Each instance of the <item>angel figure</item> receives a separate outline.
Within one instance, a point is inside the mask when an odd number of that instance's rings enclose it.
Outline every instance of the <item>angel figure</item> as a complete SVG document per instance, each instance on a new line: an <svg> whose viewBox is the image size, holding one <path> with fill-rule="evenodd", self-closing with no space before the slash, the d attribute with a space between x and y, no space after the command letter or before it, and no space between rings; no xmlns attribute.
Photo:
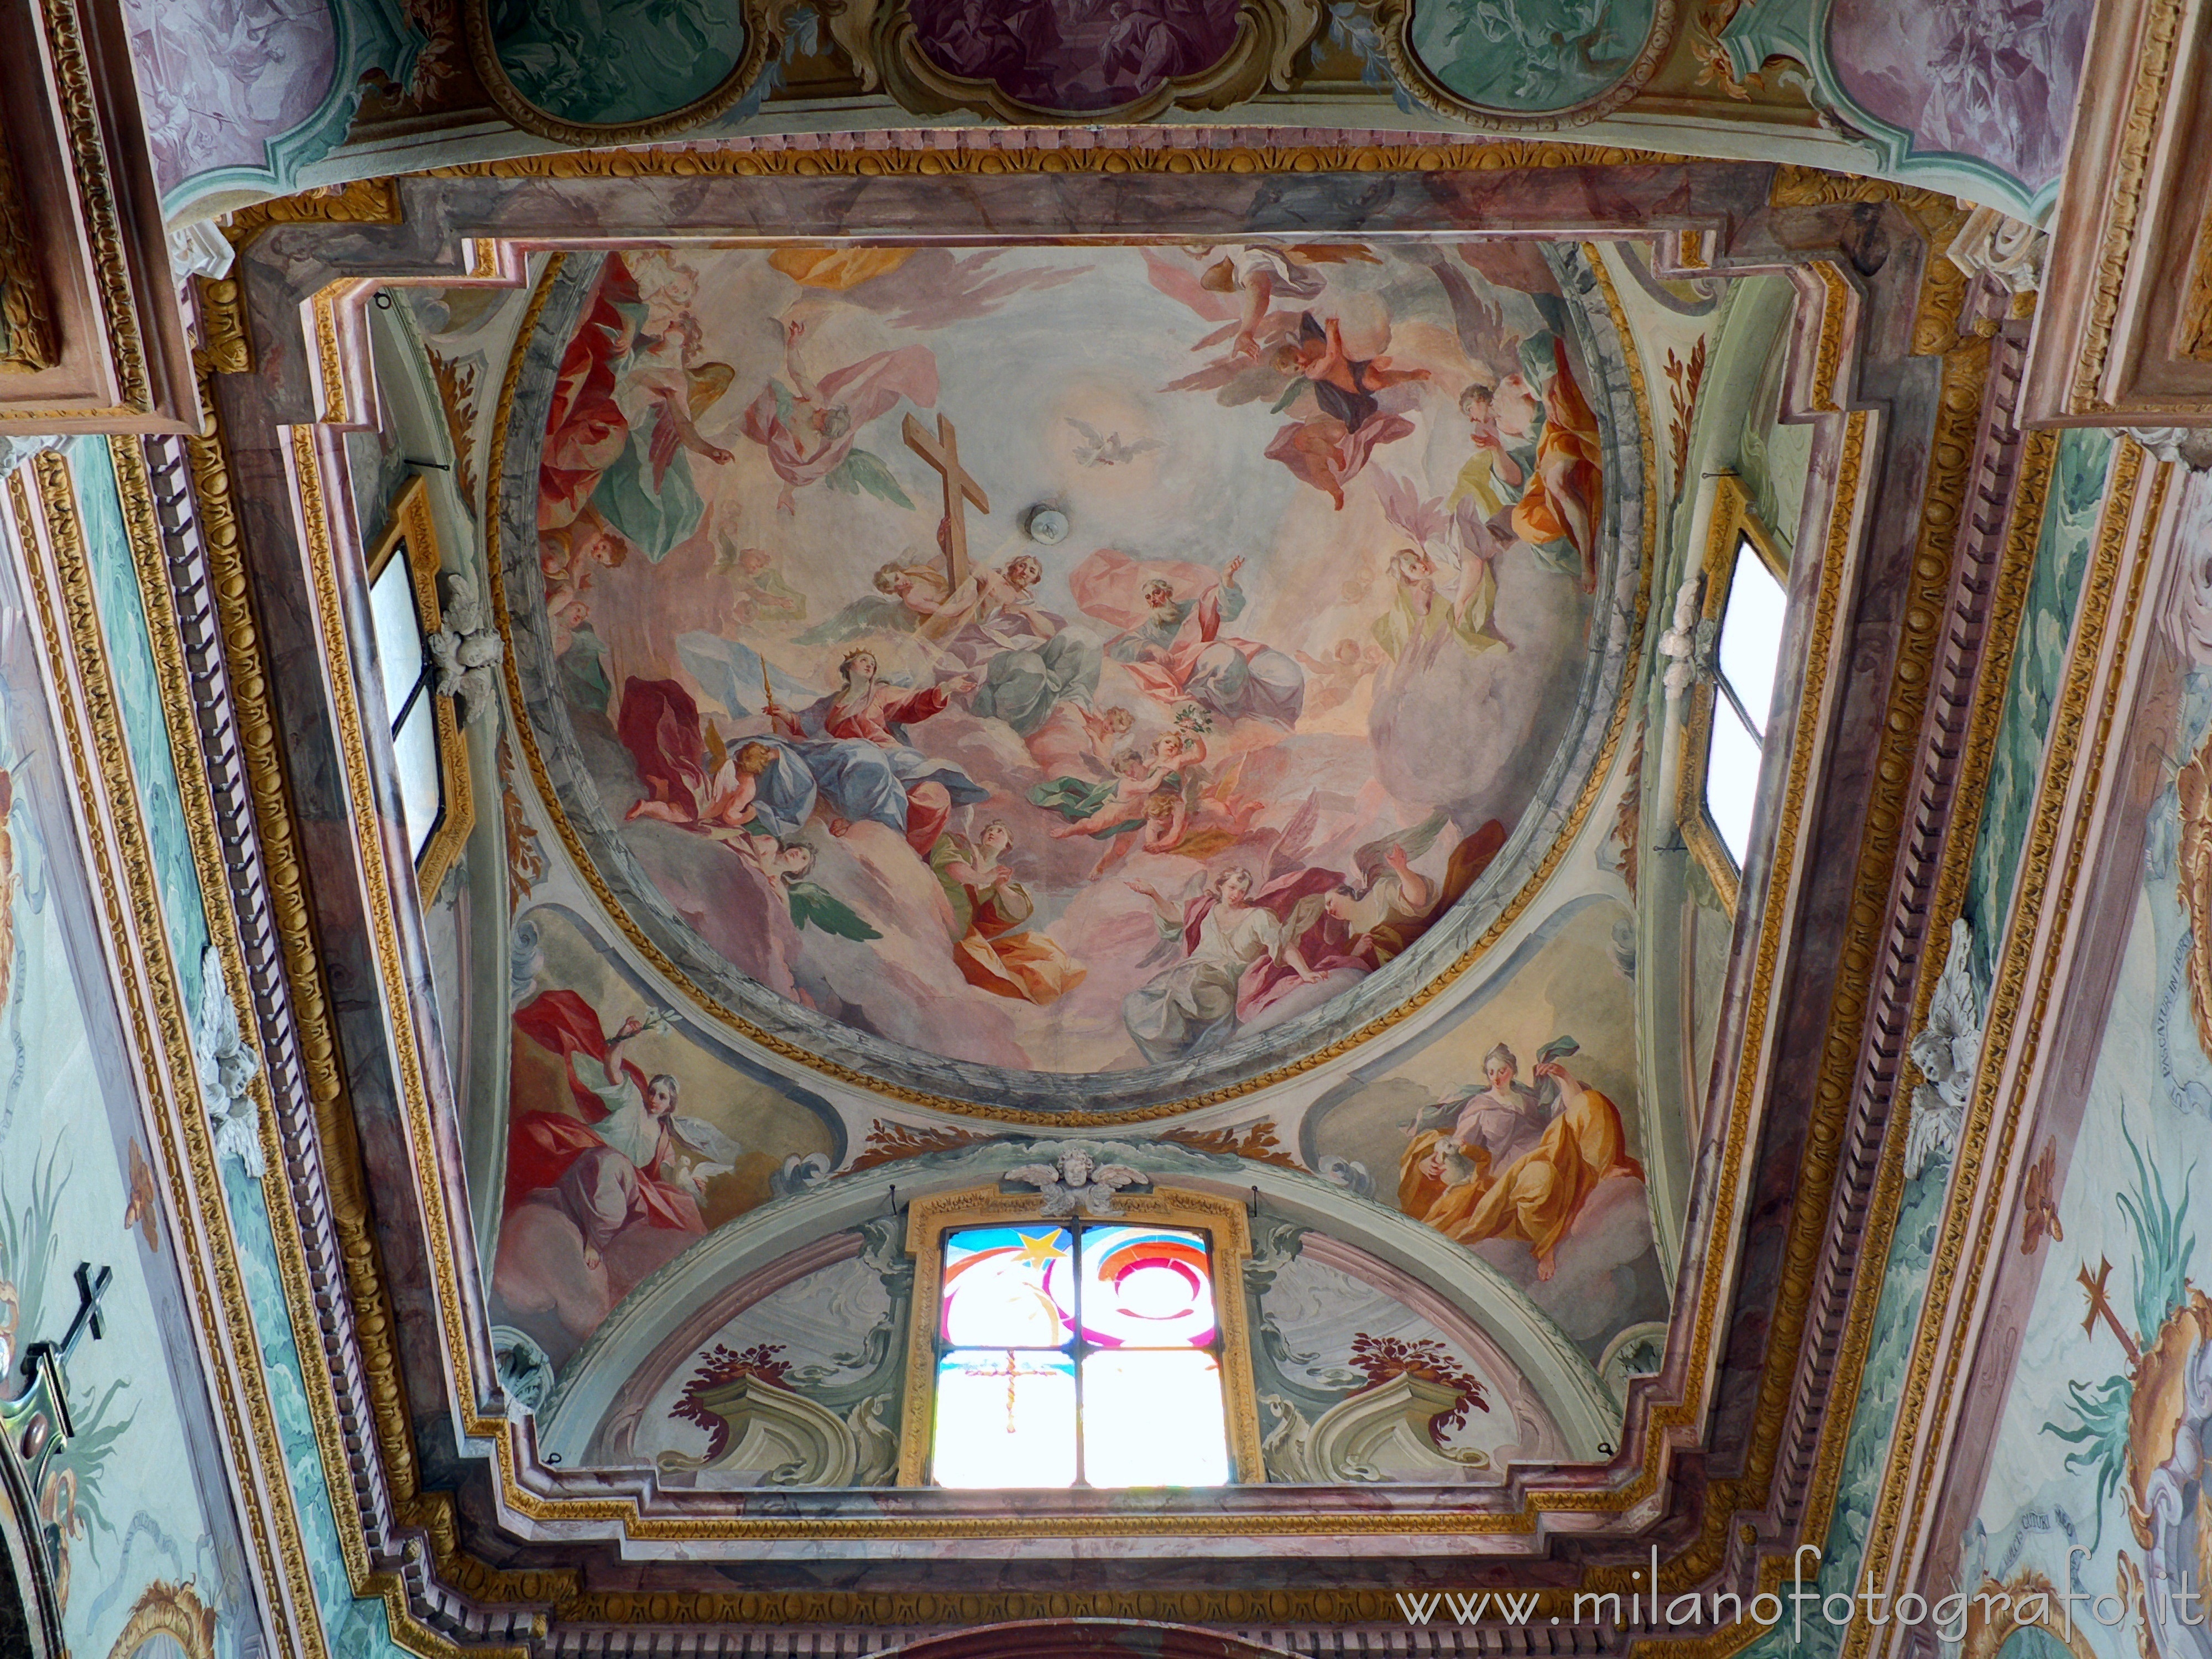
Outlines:
<svg viewBox="0 0 2212 1659"><path fill-rule="evenodd" d="M741 428L747 438L763 446L783 486L777 499L780 512L794 512L794 490L819 480L848 495L866 492L905 509L914 506L879 456L855 447L861 430L905 398L921 408L934 407L938 393L938 372L933 351L917 344L874 355L812 380L800 366L797 352L806 325L795 317L784 325L786 373L789 381L772 378L744 414Z"/></svg>
<svg viewBox="0 0 2212 1659"><path fill-rule="evenodd" d="M1305 870L1257 892L1250 870L1232 865L1207 879L1197 893L1179 905L1143 882L1127 884L1152 903L1164 945L1180 941L1184 957L1127 995L1123 1003L1124 1024L1147 1061L1163 1064L1218 1044L1263 1007L1282 987L1269 969L1278 966L1287 971L1281 978L1310 986L1322 977L1302 952L1302 938L1322 913L1322 894L1339 880L1335 872Z"/></svg>
<svg viewBox="0 0 2212 1659"><path fill-rule="evenodd" d="M1041 1196L1040 1214L1046 1218L1073 1217L1080 1207L1084 1213L1099 1218L1120 1214L1115 1198L1121 1188L1149 1184L1149 1178L1127 1164L1099 1163L1085 1146L1071 1146L1054 1164L1039 1163L1018 1166L1006 1172L1003 1180L1038 1188Z"/></svg>
<svg viewBox="0 0 2212 1659"><path fill-rule="evenodd" d="M738 835L733 841L762 873L783 891L793 923L801 930L811 926L825 933L863 943L882 937L855 910L810 878L817 855L811 842L754 832Z"/></svg>
<svg viewBox="0 0 2212 1659"><path fill-rule="evenodd" d="M1015 878L1004 861L1011 850L1011 834L1003 820L987 823L973 840L957 835L943 836L929 859L953 910L953 957L963 980L993 994L1044 1006L1077 988L1087 974L1057 942L1026 925L1034 918L1035 904L1026 885Z"/></svg>
<svg viewBox="0 0 2212 1659"><path fill-rule="evenodd" d="M1363 645L1349 637L1340 639L1323 658L1316 659L1301 650L1294 653L1297 660L1309 672L1307 709L1317 715L1352 701L1362 682L1382 666L1388 659L1385 651L1376 644Z"/></svg>
<svg viewBox="0 0 2212 1659"><path fill-rule="evenodd" d="M798 636L795 643L810 646L843 643L872 633L910 634L945 610L950 592L941 570L916 554L903 561L887 561L874 572L871 584L872 592L852 601L817 625Z"/></svg>
<svg viewBox="0 0 2212 1659"><path fill-rule="evenodd" d="M1392 606L1372 627L1375 640L1393 660L1418 665L1429 660L1443 639L1454 639L1472 653L1511 645L1495 629L1496 561L1513 543L1485 518L1474 499L1421 499L1408 482L1388 473L1377 475L1376 495L1388 520L1413 542L1393 553L1387 568L1393 580Z"/></svg>
<svg viewBox="0 0 2212 1659"><path fill-rule="evenodd" d="M744 1149L710 1122L678 1114L680 1081L672 1073L645 1074L624 1053L636 1037L672 1030L673 1021L665 1012L629 1018L612 1033L602 1033L596 1013L580 994L565 989L544 992L515 1012L515 1030L564 1060L574 1100L574 1111L539 1110L520 1115L511 1128L506 1206L543 1196L565 1214L582 1236L584 1269L598 1273L608 1243L631 1224L697 1234L707 1230L700 1206L708 1182L732 1170Z"/></svg>
<svg viewBox="0 0 2212 1659"><path fill-rule="evenodd" d="M493 708L496 699L496 667L503 655L503 641L490 624L473 579L465 573L453 573L446 578L447 596L440 629L424 641L438 672L437 694L454 697L463 723L476 723Z"/></svg>
<svg viewBox="0 0 2212 1659"><path fill-rule="evenodd" d="M1491 819L1455 846L1442 878L1425 878L1410 866L1435 843L1447 819L1441 809L1412 829L1371 841L1356 849L1352 859L1360 879L1341 884L1324 900L1328 915L1343 926L1351 938L1346 952L1379 968L1407 948L1438 918L1462 897L1504 846L1504 827Z"/></svg>

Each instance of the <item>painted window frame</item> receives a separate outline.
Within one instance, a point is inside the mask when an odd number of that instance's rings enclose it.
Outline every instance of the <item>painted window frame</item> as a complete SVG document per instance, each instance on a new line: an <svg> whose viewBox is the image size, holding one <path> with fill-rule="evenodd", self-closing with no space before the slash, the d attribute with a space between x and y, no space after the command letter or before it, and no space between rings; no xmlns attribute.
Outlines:
<svg viewBox="0 0 2212 1659"><path fill-rule="evenodd" d="M1136 1223L1198 1231L1207 1238L1214 1286L1231 1486L1264 1484L1266 1477L1251 1359L1243 1267L1252 1254L1247 1206L1238 1201L1170 1187L1117 1196L1115 1213L1046 1217L1041 1194L1005 1194L995 1185L914 1200L909 1206L906 1250L915 1261L897 1479L900 1487L935 1487L929 1470L935 1423L935 1381L945 1235L971 1227L1076 1223Z"/></svg>
<svg viewBox="0 0 2212 1659"><path fill-rule="evenodd" d="M437 742L441 809L438 823L414 861L419 890L426 898L437 891L473 829L474 811L467 743L452 697L436 691L434 666L426 663L422 696L430 698ZM392 502L387 526L368 559L363 598L394 558L404 556L407 562L417 621L426 640L443 625L437 585L443 562L428 484L418 474L403 486ZM396 768L396 711L386 710L380 725L387 761ZM365 622L368 637L376 638L373 614Z"/></svg>
<svg viewBox="0 0 2212 1659"><path fill-rule="evenodd" d="M1752 505L1739 477L1726 474L1717 480L1711 526L1700 567L1703 581L1700 621L1712 624L1712 677L1700 675L1689 691L1674 814L1686 845L1706 873L1731 916L1736 912L1742 875L1708 808L1706 787L1716 714L1722 695L1717 683L1719 635L1741 550L1748 548L1784 589L1787 628L1790 570L1773 537ZM1760 740L1761 769L1777 734L1771 723ZM1777 685L1787 664L1786 658L1778 669Z"/></svg>

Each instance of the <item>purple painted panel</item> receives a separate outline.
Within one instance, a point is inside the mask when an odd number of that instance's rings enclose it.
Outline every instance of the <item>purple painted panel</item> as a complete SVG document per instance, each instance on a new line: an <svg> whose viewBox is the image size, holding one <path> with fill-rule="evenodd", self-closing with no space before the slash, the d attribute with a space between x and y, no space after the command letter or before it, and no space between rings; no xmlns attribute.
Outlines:
<svg viewBox="0 0 2212 1659"><path fill-rule="evenodd" d="M267 142L287 132L311 115L329 93L336 70L336 21L326 0L124 0L142 107L159 185L165 193L191 177L228 166L265 166Z"/></svg>
<svg viewBox="0 0 2212 1659"><path fill-rule="evenodd" d="M1902 7L1892 0L1833 0L1828 51L1844 89L1872 114L1911 132L1917 152L1954 152L1978 159L2019 179L2032 193L2055 180L2062 170L2092 7L2091 0L1927 0Z"/></svg>
<svg viewBox="0 0 2212 1659"><path fill-rule="evenodd" d="M921 47L933 64L950 74L994 82L1006 95L1034 107L1078 112L1109 109L1132 102L1170 80L1198 73L1219 61L1236 40L1239 0L914 0L910 9Z"/></svg>

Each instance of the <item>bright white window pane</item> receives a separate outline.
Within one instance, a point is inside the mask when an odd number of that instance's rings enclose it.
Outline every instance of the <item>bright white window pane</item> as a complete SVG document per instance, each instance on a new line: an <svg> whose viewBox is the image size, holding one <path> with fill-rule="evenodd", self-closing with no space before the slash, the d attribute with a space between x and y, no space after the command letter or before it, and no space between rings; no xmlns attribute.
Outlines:
<svg viewBox="0 0 2212 1659"><path fill-rule="evenodd" d="M1723 699L1716 696L1705 785L1706 809L1740 872L1744 865L1758 792L1761 749Z"/></svg>
<svg viewBox="0 0 2212 1659"><path fill-rule="evenodd" d="M1225 1484L1229 1474L1220 1373L1214 1357L1206 1352L1188 1350L1109 1350L1091 1353L1083 1361L1083 1430L1085 1477L1091 1486L1107 1487L1151 1486L1200 1486Z"/></svg>
<svg viewBox="0 0 2212 1659"><path fill-rule="evenodd" d="M1747 542L1741 544L1719 635L1719 667L1762 735L1772 703L1787 601L1783 588Z"/></svg>
<svg viewBox="0 0 2212 1659"><path fill-rule="evenodd" d="M938 1367L933 1474L939 1486L960 1488L1067 1487L1076 1480L1077 1403L1073 1359L1050 1351L954 1350L942 1356Z"/></svg>
<svg viewBox="0 0 2212 1659"><path fill-rule="evenodd" d="M397 719L408 692L423 671L424 648L416 611L406 550L404 546L395 551L370 588L371 611L380 661L387 719Z"/></svg>
<svg viewBox="0 0 2212 1659"><path fill-rule="evenodd" d="M434 696L427 686L394 737L393 744L398 775L398 793L411 856L418 860L441 815L441 779Z"/></svg>

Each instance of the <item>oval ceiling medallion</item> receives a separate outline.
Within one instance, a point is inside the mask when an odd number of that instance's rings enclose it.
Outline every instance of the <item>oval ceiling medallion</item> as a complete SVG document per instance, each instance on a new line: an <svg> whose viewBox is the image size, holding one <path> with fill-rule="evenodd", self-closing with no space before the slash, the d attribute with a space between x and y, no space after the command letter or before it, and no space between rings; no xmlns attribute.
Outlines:
<svg viewBox="0 0 2212 1659"><path fill-rule="evenodd" d="M530 718L524 740L577 862L643 954L757 1039L894 1089L1052 1106L1121 1106L1235 1085L1415 1007L1516 912L1579 825L1616 720L1642 599L1643 440L1615 323L1588 259L1572 245L1396 243L643 250L566 258L545 281L505 432L499 593ZM1041 500L1070 527L1058 542L1030 534Z"/></svg>
<svg viewBox="0 0 2212 1659"><path fill-rule="evenodd" d="M504 115L527 131L566 143L601 144L647 142L688 129L731 106L756 82L777 44L766 6L752 0L743 5L689 0L471 0L465 9L472 63L487 91Z"/></svg>
<svg viewBox="0 0 2212 1659"><path fill-rule="evenodd" d="M1437 109L1474 125L1507 128L1596 118L1626 103L1650 79L1674 35L1674 0L1385 0L1377 9L1392 64L1411 91Z"/></svg>
<svg viewBox="0 0 2212 1659"><path fill-rule="evenodd" d="M902 0L873 14L868 57L894 96L908 109L928 114L960 107L1009 120L1126 121L1149 118L1169 108L1224 108L1271 88L1291 85L1297 55L1321 27L1324 15L1313 0L1189 0L1172 5L1146 0L1106 6L1073 7L1050 0L979 4L976 0ZM854 21L841 29L841 38L857 38L862 27Z"/></svg>

